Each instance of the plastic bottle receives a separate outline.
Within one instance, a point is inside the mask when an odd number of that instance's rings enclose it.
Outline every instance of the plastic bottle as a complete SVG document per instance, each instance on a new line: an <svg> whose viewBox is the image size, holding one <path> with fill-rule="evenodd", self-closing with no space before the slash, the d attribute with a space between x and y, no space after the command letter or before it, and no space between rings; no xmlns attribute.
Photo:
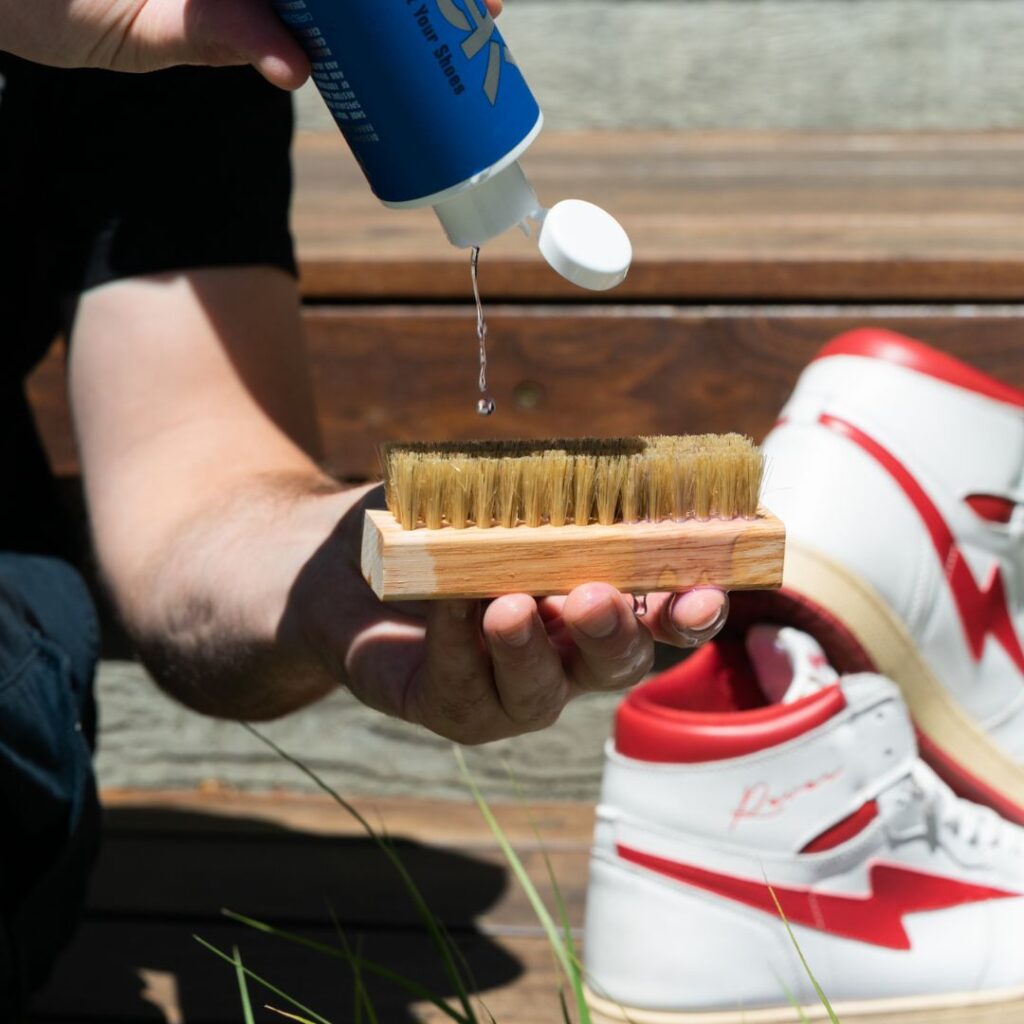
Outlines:
<svg viewBox="0 0 1024 1024"><path fill-rule="evenodd" d="M451 243L459 247L479 247L511 228L534 219L541 222L538 241L542 254L559 273L582 286L600 290L612 287L624 278L633 255L627 235L612 217L592 204L570 199L545 212L518 161L542 129L543 115L483 0L273 0L280 17L293 29L313 63L313 79L379 200L393 208L433 207Z"/></svg>

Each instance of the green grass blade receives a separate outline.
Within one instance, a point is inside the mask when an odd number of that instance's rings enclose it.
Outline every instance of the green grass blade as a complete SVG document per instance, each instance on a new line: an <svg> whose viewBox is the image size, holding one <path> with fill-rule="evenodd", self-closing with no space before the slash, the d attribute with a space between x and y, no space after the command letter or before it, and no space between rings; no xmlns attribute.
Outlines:
<svg viewBox="0 0 1024 1024"><path fill-rule="evenodd" d="M299 1024L314 1024L314 1022L304 1017L294 1014L288 1012L272 1006L266 1003L265 1009L282 1017L294 1021L299 1022Z"/></svg>
<svg viewBox="0 0 1024 1024"><path fill-rule="evenodd" d="M535 818L527 807L527 817L541 853L553 892L565 942L565 947L571 968L571 982L580 1024L591 1024L590 1012L583 991L583 974L581 964L572 934L572 929L562 891ZM525 805L518 783L510 771L507 772L521 802ZM567 1015L564 997L560 989L559 996L563 1004L563 1014Z"/></svg>
<svg viewBox="0 0 1024 1024"><path fill-rule="evenodd" d="M564 989L560 986L558 991L558 995L563 1024L573 1024L568 1005L565 996Z"/></svg>
<svg viewBox="0 0 1024 1024"><path fill-rule="evenodd" d="M331 907L330 914L343 951L350 958L350 964L353 977L354 989L353 1002L354 1024L361 1024L365 1012L370 1024L379 1024L375 1008L364 981L362 968L359 962L362 958L362 942L360 941L357 952L353 955L351 947L334 910Z"/></svg>
<svg viewBox="0 0 1024 1024"><path fill-rule="evenodd" d="M819 1000L828 1014L831 1024L840 1024L839 1019L835 1013L826 995L818 982L811 969L797 940L774 889L765 876L765 883L771 896L777 911L785 927L790 940L812 985Z"/></svg>
<svg viewBox="0 0 1024 1024"><path fill-rule="evenodd" d="M343 950L270 925L231 911L223 910L224 915L230 919L253 929L343 961L350 965L355 961L361 970L377 976L398 986L411 995L422 1001L431 1003L457 1024L471 1024L466 1018L444 1000L430 992L425 986L380 964L347 953Z"/></svg>
<svg viewBox="0 0 1024 1024"><path fill-rule="evenodd" d="M793 1008L797 1015L800 1024L811 1024L802 1006L797 999L795 995L786 983L780 976L776 975L776 980L786 997L787 1001Z"/></svg>
<svg viewBox="0 0 1024 1024"><path fill-rule="evenodd" d="M236 945L233 949L233 955L243 1014L245 1024L255 1024L249 995L246 977L239 949Z"/></svg>
<svg viewBox="0 0 1024 1024"><path fill-rule="evenodd" d="M211 944L197 935L193 935L194 939L206 949L243 972L245 976L263 987L313 1019L314 1024L332 1024L329 1020L321 1016L263 978L257 975L234 958Z"/></svg>
<svg viewBox="0 0 1024 1024"><path fill-rule="evenodd" d="M552 949L568 981L573 984L573 969L558 929L518 856L512 847L470 773L461 750L457 746L454 752L462 776L486 822L496 839L517 880L527 897L547 936Z"/></svg>
<svg viewBox="0 0 1024 1024"><path fill-rule="evenodd" d="M479 1024L463 977L459 970L450 940L431 911L425 899L396 852L377 832L359 811L312 770L280 747L275 742L247 723L241 723L244 728L283 759L298 769L347 813L356 820L387 858L399 876L442 959L446 973L463 1010L463 1017L471 1024ZM437 1004L436 997L430 1000Z"/></svg>

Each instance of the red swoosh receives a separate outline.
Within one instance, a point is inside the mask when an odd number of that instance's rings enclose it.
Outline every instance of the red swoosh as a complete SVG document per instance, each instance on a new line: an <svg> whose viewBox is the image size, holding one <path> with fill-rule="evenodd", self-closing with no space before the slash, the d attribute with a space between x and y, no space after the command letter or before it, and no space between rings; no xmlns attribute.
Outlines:
<svg viewBox="0 0 1024 1024"><path fill-rule="evenodd" d="M771 895L773 890L789 921L823 932L887 948L907 950L912 947L902 921L904 914L925 911L935 911L975 902L1016 897L1020 894L886 864L872 864L869 870L870 891L863 895L842 895L816 892L808 888L785 887L722 874L617 845L616 849L620 857L656 873L774 915L778 912Z"/></svg>
<svg viewBox="0 0 1024 1024"><path fill-rule="evenodd" d="M875 459L904 491L915 507L928 531L951 588L965 635L975 661L981 658L986 637L992 635L1020 670L1024 674L1024 654L1008 608L1004 581L998 564L994 564L985 584L979 586L947 523L939 510L903 464L891 453L871 437L845 420L823 413L818 419L821 425L847 437Z"/></svg>

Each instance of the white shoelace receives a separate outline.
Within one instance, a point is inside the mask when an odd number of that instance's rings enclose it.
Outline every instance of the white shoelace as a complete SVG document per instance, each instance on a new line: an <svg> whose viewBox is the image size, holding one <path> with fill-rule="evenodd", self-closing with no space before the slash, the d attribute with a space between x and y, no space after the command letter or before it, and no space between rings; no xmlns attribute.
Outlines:
<svg viewBox="0 0 1024 1024"><path fill-rule="evenodd" d="M917 761L911 772L916 798L920 800L930 825L937 835L947 831L971 849L986 850L1005 849L1012 855L1024 855L1024 831L1001 818L995 811L956 796L942 780L923 762Z"/></svg>

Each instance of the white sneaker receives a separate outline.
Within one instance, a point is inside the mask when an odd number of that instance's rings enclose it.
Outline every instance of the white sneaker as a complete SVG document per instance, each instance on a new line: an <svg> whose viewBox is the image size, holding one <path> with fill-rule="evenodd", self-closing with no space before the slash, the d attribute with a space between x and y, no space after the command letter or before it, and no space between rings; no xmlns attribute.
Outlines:
<svg viewBox="0 0 1024 1024"><path fill-rule="evenodd" d="M874 673L837 678L814 639L794 629L762 626L713 642L676 668L635 689L621 704L607 760L592 856L584 941L588 998L595 1020L649 1024L769 1024L799 1020L791 998L812 1022L828 1019L773 902L774 890L813 973L842 1020L890 1024L1009 1024L1024 1021L1024 831L990 810L957 798L917 756L912 726L896 685Z"/></svg>
<svg viewBox="0 0 1024 1024"><path fill-rule="evenodd" d="M770 467L764 503L785 521L788 534L786 588L830 616L859 654L855 661L897 681L919 729L922 755L961 794L993 806L1009 819L1024 821L1024 395L947 355L890 332L870 329L851 332L831 342L805 371L765 445Z"/></svg>

